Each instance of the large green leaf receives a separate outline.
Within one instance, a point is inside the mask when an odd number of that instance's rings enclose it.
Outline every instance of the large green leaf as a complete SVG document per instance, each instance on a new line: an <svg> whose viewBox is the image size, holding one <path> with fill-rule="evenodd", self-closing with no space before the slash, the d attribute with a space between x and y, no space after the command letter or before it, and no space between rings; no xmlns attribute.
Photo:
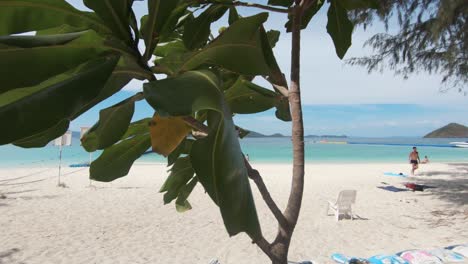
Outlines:
<svg viewBox="0 0 468 264"><path fill-rule="evenodd" d="M92 13L80 11L75 8L63 0L0 0L0 35L6 35L25 32L40 30L57 27L66 24L77 28L86 29L93 29L102 33L110 33L109 28L105 26L102 20Z"/></svg>
<svg viewBox="0 0 468 264"><path fill-rule="evenodd" d="M261 232L246 170L243 157L238 140L238 135L231 118L231 113L225 108L224 115L211 111L208 112L208 124L210 131L208 137L199 140L193 144L190 157L199 180L220 208L227 231L232 236L240 232L245 232L254 239L258 238Z"/></svg>
<svg viewBox="0 0 468 264"><path fill-rule="evenodd" d="M37 36L52 35L65 34L84 31L87 29L85 28L79 28L68 25L66 24L64 24L57 27L49 28L42 30L38 30L35 35Z"/></svg>
<svg viewBox="0 0 468 264"><path fill-rule="evenodd" d="M39 36L5 37L0 39L0 43L15 44L19 46L8 46L0 49L0 67L3 71L0 75L0 92L4 92L16 88L36 85L51 77L71 69L82 63L94 58L107 50L103 46L99 45L100 38L94 31L89 31L76 38L77 34L68 34L52 36ZM63 40L57 44L65 44L63 45L50 45L54 38L59 38ZM40 43L48 44L45 46L36 46Z"/></svg>
<svg viewBox="0 0 468 264"><path fill-rule="evenodd" d="M163 73L171 76L178 72L183 64L193 55L193 52L188 51L183 44L182 40L176 40L157 47L154 52L157 57L154 62L156 66L154 70L158 73Z"/></svg>
<svg viewBox="0 0 468 264"><path fill-rule="evenodd" d="M225 99L228 103L232 112L234 113L247 114L256 113L260 112L265 111L275 106L278 96L277 94L269 90L259 86L255 84L240 77L232 87L228 89L225 93Z"/></svg>
<svg viewBox="0 0 468 264"><path fill-rule="evenodd" d="M40 47L35 47L39 42L43 42L42 36L25 36L20 39L13 40L8 37L0 40L1 43L5 43L13 44L13 42L25 46L29 46L34 48L26 48L10 46L0 49L0 67L3 71L0 75L0 93L16 88L35 85L53 76L66 71L97 56L102 51L90 45L84 46L86 33L77 39L63 45L59 45Z"/></svg>
<svg viewBox="0 0 468 264"><path fill-rule="evenodd" d="M187 155L187 157L178 158L172 167L171 166L170 172L171 172L161 188L159 192L165 192L164 197L164 202L165 204L169 203L175 199L176 199L182 187L186 185L193 177L195 172L191 164L190 159Z"/></svg>
<svg viewBox="0 0 468 264"><path fill-rule="evenodd" d="M185 53L189 52L185 46L184 45L182 40L176 40L157 46L153 54L159 57L166 57L171 55L172 54L181 53Z"/></svg>
<svg viewBox="0 0 468 264"><path fill-rule="evenodd" d="M43 131L39 133L13 142L14 145L24 148L37 148L46 146L51 141L63 135L68 129L70 121L66 119L63 119L54 126Z"/></svg>
<svg viewBox="0 0 468 264"><path fill-rule="evenodd" d="M43 47L48 46L62 45L74 40L80 37L87 32L84 31L82 32L78 32L62 34L45 35L35 36L19 36L15 35L9 36L0 36L0 43L8 46L12 46L20 48L31 48L43 46Z"/></svg>
<svg viewBox="0 0 468 264"><path fill-rule="evenodd" d="M134 98L132 97L117 104L105 109L101 110L99 114L99 120L84 136L81 140L83 146L86 151L91 152L99 149L103 149L108 147L120 140L127 130L129 126L134 113Z"/></svg>
<svg viewBox="0 0 468 264"><path fill-rule="evenodd" d="M305 29L308 25L311 20L324 4L326 0L317 0L313 5L306 10L303 14L301 22L301 29ZM288 15L288 21L285 25L287 32L291 32L292 28L292 15Z"/></svg>
<svg viewBox="0 0 468 264"><path fill-rule="evenodd" d="M179 5L180 0L174 0L170 1L164 0L148 0L148 8L149 12L148 16L143 17L141 25L142 25L141 31L146 45L145 58L149 59L154 49L159 41L165 38L167 34L174 29L179 19L183 14L187 8L187 4L184 3Z"/></svg>
<svg viewBox="0 0 468 264"><path fill-rule="evenodd" d="M134 161L150 148L151 144L152 143L148 132L147 134L137 135L131 138L125 139L114 145L104 150L100 157L91 163L90 172L90 178L97 181L105 182L109 182L124 176L127 175Z"/></svg>
<svg viewBox="0 0 468 264"><path fill-rule="evenodd" d="M269 67L270 71L268 76L268 80L273 84L283 87L287 90L288 85L287 81L278 64L274 55L270 42L272 41L268 36L268 34L263 27L260 30L261 44L265 59ZM288 98L284 96L278 91L277 92L279 97L276 105L277 110L275 112L276 117L281 120L286 121L291 121L291 118Z"/></svg>
<svg viewBox="0 0 468 264"><path fill-rule="evenodd" d="M229 8L229 11L228 22L230 26L232 24L240 18L240 15L239 15L235 6L233 6Z"/></svg>
<svg viewBox="0 0 468 264"><path fill-rule="evenodd" d="M272 49L273 48L274 48L279 39L280 35L280 32L276 30L271 30L267 32L266 32L269 43Z"/></svg>
<svg viewBox="0 0 468 264"><path fill-rule="evenodd" d="M143 86L145 97L148 103L159 113L167 113L173 116L180 116L191 115L193 112L204 109L208 109L215 110L219 108L219 102L212 99L211 98L218 96L221 101L222 95L217 89L220 84L218 78L214 76L211 72L203 71L189 71L176 77L168 78L146 83ZM204 95L194 102L194 93L199 89L204 89ZM205 87L209 84L216 89L209 87ZM200 104L192 106L195 102ZM190 93L185 92L190 90ZM205 94L210 93L209 96Z"/></svg>
<svg viewBox="0 0 468 264"><path fill-rule="evenodd" d="M124 54L119 61L117 66L103 88L96 97L85 106L73 115L73 119L80 115L94 106L98 103L114 94L120 90L134 78L141 80L150 79L153 74L145 70L136 62L136 58L131 55L122 53ZM107 45L111 45L111 43L106 43Z"/></svg>
<svg viewBox="0 0 468 264"><path fill-rule="evenodd" d="M109 97L120 90L133 79L134 75L128 72L128 69L122 68L117 66L102 89L100 90L98 95L92 100L77 111L72 115L71 120L76 118L100 102Z"/></svg>
<svg viewBox="0 0 468 264"><path fill-rule="evenodd" d="M224 101L218 78L212 73L208 71L189 71L178 76L148 83L144 85L145 96L150 105L158 111L162 111L174 116L190 115L200 111L207 111L209 134L206 138L196 140L192 146L190 154L191 162L198 179L212 199L219 206L227 230L230 235L234 235L240 232L245 232L255 239L261 232L243 158L238 139L238 135L232 120L232 114Z"/></svg>
<svg viewBox="0 0 468 264"><path fill-rule="evenodd" d="M168 155L168 166L170 166L174 164L179 157L183 154L189 154L191 149L191 147L194 141L195 140L191 139L186 138L186 139L182 141L179 145L173 152Z"/></svg>
<svg viewBox="0 0 468 264"><path fill-rule="evenodd" d="M0 145L10 143L20 139L34 135L52 127L62 120L67 119L91 100L96 97L99 92L103 87L119 59L114 55L99 58L81 65L67 72L54 77L38 85L30 87L11 90L2 94L0 98L0 123L4 124L8 124L8 129L2 130L0 138Z"/></svg>
<svg viewBox="0 0 468 264"><path fill-rule="evenodd" d="M191 205L188 201L187 199L188 197L191 193L198 182L198 180L195 176L191 181L182 187L179 192L176 202L176 210L181 213L186 211L192 209Z"/></svg>
<svg viewBox="0 0 468 264"><path fill-rule="evenodd" d="M126 132L121 139L122 141L104 150L101 156L95 161L91 165L90 177L99 181L103 181L108 182L127 175L131 167L135 160L148 150L151 144L149 133L149 123L151 122L151 118L145 118L132 123L128 128Z"/></svg>
<svg viewBox="0 0 468 264"><path fill-rule="evenodd" d="M154 70L159 73L164 73L170 76L176 75L182 72L211 65L218 66L230 71L234 74L257 75L277 75L278 70L281 80L285 80L278 66L268 43L268 38L266 33L260 33L261 25L268 15L263 13L252 17L242 18L238 20L226 30L216 39L203 49L197 52L188 51L180 40L175 41L161 45L156 48L155 53L158 57L155 61L155 66ZM265 47L270 50L265 52ZM266 47L264 41L266 41Z"/></svg>
<svg viewBox="0 0 468 264"><path fill-rule="evenodd" d="M131 21L131 13L133 12L131 6L133 1L123 0L102 0L98 1L94 0L84 0L85 5L89 8L95 11L95 12L113 32L115 36L124 41L128 44L132 44L132 37L130 25Z"/></svg>
<svg viewBox="0 0 468 264"><path fill-rule="evenodd" d="M210 28L211 24L221 18L228 9L228 7L223 5L211 5L202 13L194 19L190 20L185 23L184 28L183 40L186 47L190 50L194 50L199 48L205 45L209 37L210 33Z"/></svg>
<svg viewBox="0 0 468 264"><path fill-rule="evenodd" d="M340 2L336 0L332 0L328 12L328 16L327 31L333 40L337 56L342 59L351 45L352 33L354 27L351 21L349 20L346 9L340 5Z"/></svg>
<svg viewBox="0 0 468 264"><path fill-rule="evenodd" d="M261 13L250 17L241 18L236 21L226 30L222 34L203 49L195 53L181 65L180 71L186 71L198 68L202 65L216 65L237 73L248 75L269 75L270 69L265 61L259 32L263 22L265 22L268 16L268 13Z"/></svg>
<svg viewBox="0 0 468 264"><path fill-rule="evenodd" d="M240 76L241 75L228 71L226 71L222 69L218 69L218 76L222 81L221 91L222 90L224 91L230 88L236 83Z"/></svg>
<svg viewBox="0 0 468 264"><path fill-rule="evenodd" d="M133 137L139 135L148 134L150 133L149 126L150 128L150 123L152 120L152 118L145 118L134 122L130 124L126 132L121 139L125 139Z"/></svg>

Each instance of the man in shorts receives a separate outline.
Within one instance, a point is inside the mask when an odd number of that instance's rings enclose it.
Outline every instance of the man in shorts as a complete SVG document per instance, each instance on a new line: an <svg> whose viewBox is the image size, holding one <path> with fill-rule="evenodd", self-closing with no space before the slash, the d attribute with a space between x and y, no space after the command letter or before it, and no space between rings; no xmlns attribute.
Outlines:
<svg viewBox="0 0 468 264"><path fill-rule="evenodd" d="M416 169L418 169L418 165L420 162L419 153L418 155L417 148L415 147L413 147L413 151L409 154L409 160L411 165L412 163L412 169L411 174L414 175Z"/></svg>

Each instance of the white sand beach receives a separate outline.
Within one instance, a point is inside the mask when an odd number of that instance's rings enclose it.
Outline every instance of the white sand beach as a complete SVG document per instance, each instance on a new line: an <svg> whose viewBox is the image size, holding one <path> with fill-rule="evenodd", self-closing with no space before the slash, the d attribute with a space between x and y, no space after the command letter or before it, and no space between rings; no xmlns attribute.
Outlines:
<svg viewBox="0 0 468 264"><path fill-rule="evenodd" d="M221 264L235 264L270 263L245 234L229 238L223 227L219 210L198 185L189 199L194 209L183 214L176 212L174 204L164 205L162 195L158 191L167 175L165 166L156 164L137 164L132 169L129 176L110 183L93 183L95 188L88 188L88 168L64 168L62 180L68 188L57 188L57 167L0 168L0 192L5 196L0 201L0 263L68 263L151 263L206 264L213 259L218 259ZM410 164L307 164L306 169L306 186L301 214L293 239L289 256L292 261L312 260L316 263L333 263L329 255L338 252L353 256L366 257L382 253L391 253L414 248L427 249L468 242L468 164L447 164L437 163L423 164L415 177L406 178L383 176L383 172L409 173ZM286 164L252 164L260 171L275 201L283 208L289 195L291 166ZM339 191L346 189L357 189L357 202L353 210L361 219L335 221L334 217L326 215L327 201L336 199ZM274 237L277 224L262 200L255 186L251 182L264 235L269 241ZM420 192L390 192L376 187L390 185L403 188L401 183L409 181L437 187Z"/></svg>

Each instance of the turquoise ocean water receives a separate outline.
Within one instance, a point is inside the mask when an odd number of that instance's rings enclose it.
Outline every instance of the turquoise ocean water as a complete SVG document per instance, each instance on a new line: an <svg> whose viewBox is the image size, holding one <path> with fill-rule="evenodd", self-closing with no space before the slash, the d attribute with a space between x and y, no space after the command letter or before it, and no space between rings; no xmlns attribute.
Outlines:
<svg viewBox="0 0 468 264"><path fill-rule="evenodd" d="M453 141L467 141L468 139L432 139L410 138L362 138L326 139L306 138L306 161L313 163L348 163L407 162L408 156L412 146L417 146L421 157L428 156L431 162L468 162L468 149L450 147L449 143ZM250 160L254 162L271 163L287 163L292 161L291 138L247 138L240 141L244 153L249 155ZM0 146L0 167L10 167L14 166L27 167L58 164L59 147L52 146L36 149L23 149L10 145ZM89 154L79 144L79 140L74 137L72 146L63 148L62 155L62 161L65 166L89 161ZM151 162L166 163L165 159L157 154L151 153L143 156L137 161L142 162ZM91 155L93 159L97 158L101 152L97 151ZM348 144L334 144L333 141L346 141ZM321 140L327 140L332 143L320 143Z"/></svg>

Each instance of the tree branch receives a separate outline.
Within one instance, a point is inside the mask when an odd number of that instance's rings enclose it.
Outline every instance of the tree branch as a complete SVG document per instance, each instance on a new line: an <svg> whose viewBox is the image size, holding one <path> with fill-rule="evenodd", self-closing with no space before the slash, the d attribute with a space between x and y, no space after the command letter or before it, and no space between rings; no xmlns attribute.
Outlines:
<svg viewBox="0 0 468 264"><path fill-rule="evenodd" d="M186 124L198 131L202 133L206 136L209 134L209 130L207 126L200 122L196 119L190 116L184 116L182 118Z"/></svg>
<svg viewBox="0 0 468 264"><path fill-rule="evenodd" d="M282 213L281 211L273 200L261 176L258 171L258 170L253 169L252 167L245 157L244 156L244 161L247 168L248 176L249 178L253 180L259 190L261 194L263 199L277 220L280 225L284 228L287 229L289 225L286 219Z"/></svg>
<svg viewBox="0 0 468 264"><path fill-rule="evenodd" d="M253 169L252 167L244 156L244 162L246 166L249 178L253 180L260 192L265 202L279 223L283 228L287 229L289 225L285 217L279 208L273 200L258 170ZM203 133L208 134L209 132L209 128L191 116L187 116L182 118L188 125L197 130Z"/></svg>
<svg viewBox="0 0 468 264"><path fill-rule="evenodd" d="M263 5L254 3L237 1L232 1L234 2L228 3L217 2L210 0L200 0L199 3L202 4L218 4L234 6L238 6L253 7L270 11L276 12L289 14L291 11L291 9L280 8Z"/></svg>
<svg viewBox="0 0 468 264"><path fill-rule="evenodd" d="M265 77L267 76L261 76L272 85L275 90L279 92L279 93L285 97L287 97L289 96L289 92L287 87L273 83L270 78Z"/></svg>
<svg viewBox="0 0 468 264"><path fill-rule="evenodd" d="M268 241L267 242L263 236L261 238L255 241L253 241L265 254L271 258L273 257L271 251L271 245Z"/></svg>

